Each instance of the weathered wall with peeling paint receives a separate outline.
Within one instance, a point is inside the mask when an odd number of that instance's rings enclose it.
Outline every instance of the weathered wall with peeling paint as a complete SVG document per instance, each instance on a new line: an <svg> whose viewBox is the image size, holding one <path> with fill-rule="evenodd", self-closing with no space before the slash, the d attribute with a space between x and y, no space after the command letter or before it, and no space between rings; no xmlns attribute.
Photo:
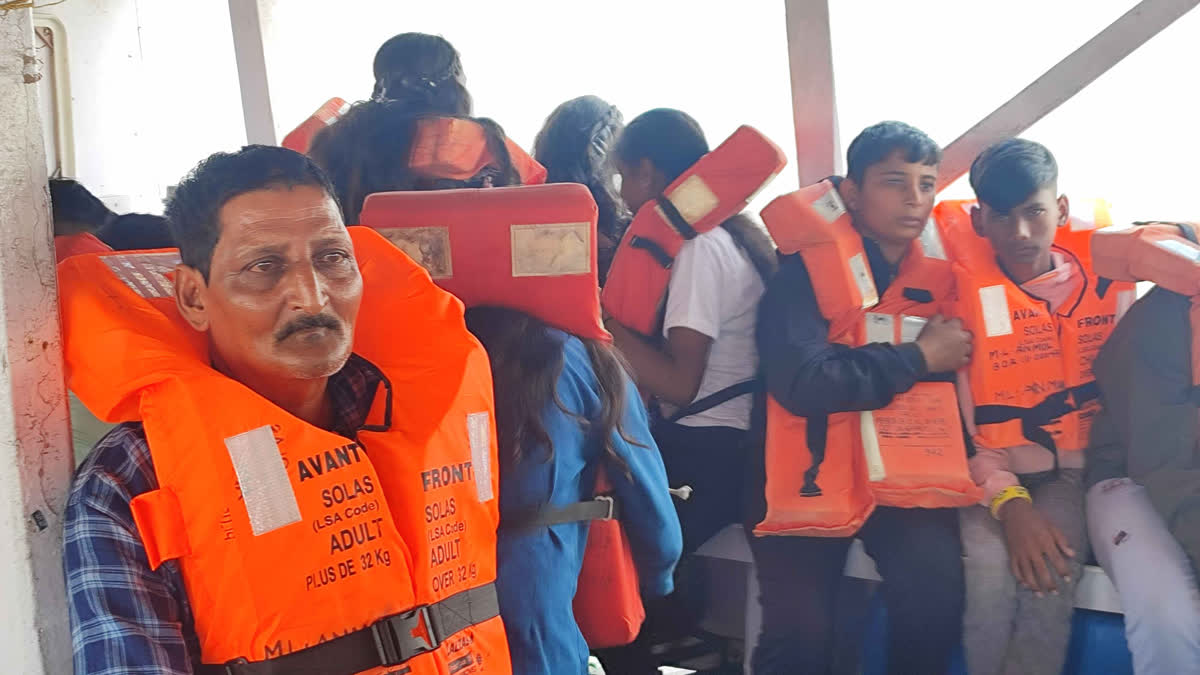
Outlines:
<svg viewBox="0 0 1200 675"><path fill-rule="evenodd" d="M44 153L38 105L30 10L0 11L0 580L0 601L6 624L0 632L0 654L4 654L3 673L60 675L71 672L69 637L61 561L61 518L71 471L71 450L64 385Z"/></svg>

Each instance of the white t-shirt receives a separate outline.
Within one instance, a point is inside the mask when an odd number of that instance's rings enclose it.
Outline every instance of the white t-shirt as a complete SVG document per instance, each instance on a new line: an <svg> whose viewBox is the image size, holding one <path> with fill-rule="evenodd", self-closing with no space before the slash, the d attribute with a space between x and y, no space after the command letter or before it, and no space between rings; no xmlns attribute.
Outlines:
<svg viewBox="0 0 1200 675"><path fill-rule="evenodd" d="M674 327L689 328L713 339L697 396L697 400L727 387L754 378L759 364L755 337L757 307L765 287L752 262L724 227L718 227L685 243L673 263L665 311L664 336ZM752 396L744 395L677 422L687 426L724 426L746 430L750 425ZM662 409L665 416L673 414L677 408L664 403Z"/></svg>

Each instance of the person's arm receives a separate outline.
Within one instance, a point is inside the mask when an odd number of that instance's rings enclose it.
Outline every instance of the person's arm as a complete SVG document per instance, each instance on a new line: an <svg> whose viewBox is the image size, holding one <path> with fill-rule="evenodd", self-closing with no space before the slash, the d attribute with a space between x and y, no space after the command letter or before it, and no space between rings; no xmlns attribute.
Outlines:
<svg viewBox="0 0 1200 675"><path fill-rule="evenodd" d="M1200 565L1200 461L1197 456L1198 426L1200 415L1191 397L1192 388L1190 354L1189 299L1156 288L1132 307L1114 331L1094 366L1105 405L1106 422L1112 425L1116 442L1125 448L1129 477L1145 487L1152 502L1194 563Z"/></svg>
<svg viewBox="0 0 1200 675"><path fill-rule="evenodd" d="M759 308L758 339L761 365L768 393L793 415L812 417L847 411L879 409L889 404L895 395L909 390L928 371L921 350L914 342L898 345L875 343L853 348L827 341L829 324L821 315L812 285L800 255L792 255L783 260L779 272L770 283Z"/></svg>
<svg viewBox="0 0 1200 675"><path fill-rule="evenodd" d="M678 407L687 406L694 400L699 390L713 339L690 328L676 327L669 329L667 341L660 347L611 318L604 324L614 338L614 343L622 353L637 377L637 387L642 391Z"/></svg>
<svg viewBox="0 0 1200 675"><path fill-rule="evenodd" d="M665 596L673 590L672 574L682 552L682 537L679 521L670 494L665 468L657 447L651 435L646 411L631 380L626 379L625 406L620 432L614 431L612 441L616 453L627 463L632 480L616 466L609 464L608 474L621 509L621 520L629 538L643 591L651 595Z"/></svg>
<svg viewBox="0 0 1200 675"><path fill-rule="evenodd" d="M150 673L169 675L192 675L194 646L184 634L186 608L181 601L182 590L165 565L152 571L131 514L128 494L110 474L95 472L80 477L65 508L64 563L74 656L74 672L78 675L121 673Z"/></svg>

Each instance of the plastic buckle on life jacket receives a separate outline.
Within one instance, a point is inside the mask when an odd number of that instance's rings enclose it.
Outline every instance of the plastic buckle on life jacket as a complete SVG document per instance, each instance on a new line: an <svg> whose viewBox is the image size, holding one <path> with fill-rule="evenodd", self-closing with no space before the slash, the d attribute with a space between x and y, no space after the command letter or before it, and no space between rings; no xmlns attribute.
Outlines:
<svg viewBox="0 0 1200 675"><path fill-rule="evenodd" d="M435 650L440 646L441 640L432 621L429 606L425 605L406 612L388 617L372 624L370 628L382 666L390 666L399 665L417 655Z"/></svg>

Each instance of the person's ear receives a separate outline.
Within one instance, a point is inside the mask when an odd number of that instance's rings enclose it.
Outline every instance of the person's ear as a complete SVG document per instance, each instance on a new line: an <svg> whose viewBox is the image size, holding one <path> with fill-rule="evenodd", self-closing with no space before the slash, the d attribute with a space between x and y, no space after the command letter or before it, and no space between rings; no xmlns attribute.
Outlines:
<svg viewBox="0 0 1200 675"><path fill-rule="evenodd" d="M1058 216L1058 227L1062 227L1068 224L1070 217L1070 206L1068 197L1064 194L1059 196L1057 200Z"/></svg>
<svg viewBox="0 0 1200 675"><path fill-rule="evenodd" d="M207 305L208 289L206 281L200 271L192 267L181 264L176 266L174 276L175 299L179 313L189 325L197 331L206 332L210 324L210 318Z"/></svg>
<svg viewBox="0 0 1200 675"><path fill-rule="evenodd" d="M976 234L982 237L985 237L983 226L983 222L982 209L977 205L973 205L970 210L970 218L972 226Z"/></svg>
<svg viewBox="0 0 1200 675"><path fill-rule="evenodd" d="M852 212L857 211L860 198L860 188L856 182L850 177L846 177L841 181L837 189L847 209Z"/></svg>

